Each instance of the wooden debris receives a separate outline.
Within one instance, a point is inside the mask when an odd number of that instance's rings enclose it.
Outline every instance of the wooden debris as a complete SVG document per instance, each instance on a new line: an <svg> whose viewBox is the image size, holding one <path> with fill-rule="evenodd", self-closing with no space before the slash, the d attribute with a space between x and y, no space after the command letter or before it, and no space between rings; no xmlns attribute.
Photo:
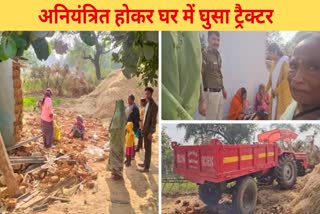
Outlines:
<svg viewBox="0 0 320 214"><path fill-rule="evenodd" d="M44 135L40 134L42 135L39 135L35 137L29 139L18 143L12 146L7 148L7 151L10 151L18 148L24 145L34 141L42 137Z"/></svg>
<svg viewBox="0 0 320 214"><path fill-rule="evenodd" d="M50 203L57 201L69 203L70 199L68 197L87 188L91 188L93 194L98 191L98 185L94 182L98 177L98 173L93 170L89 165L91 162L83 152L87 146L83 141L76 139L70 139L64 136L55 148L48 149L44 149L41 143L32 143L41 138L38 121L36 120L37 114L30 112L24 122L24 124L16 124L19 130L23 128L22 136L25 140L7 149L10 153L10 157L8 157L9 163L16 173L15 177L22 195L15 199L17 201L11 201L11 208L15 206L15 210L20 210L27 213L37 212L47 210ZM98 138L93 141L89 141L86 143L100 147L105 144L104 140L100 140L103 138ZM3 203L7 204L9 200L7 189L1 193L0 198ZM65 116L65 112L56 112L61 119ZM113 201L116 203L125 204L130 203L125 201ZM98 124L94 123L92 127L104 128ZM77 115L72 115L68 120L73 120ZM101 136L106 134L97 134ZM3 182L6 179L2 178Z"/></svg>
<svg viewBox="0 0 320 214"><path fill-rule="evenodd" d="M12 165L23 164L43 164L45 163L47 159L44 157L40 157L24 156L25 157L17 156L10 156L9 158Z"/></svg>
<svg viewBox="0 0 320 214"><path fill-rule="evenodd" d="M49 199L53 200L57 200L63 202L70 202L70 199L62 197L58 197L53 196L49 198Z"/></svg>
<svg viewBox="0 0 320 214"><path fill-rule="evenodd" d="M2 173L5 179L9 196L13 198L19 195L19 187L17 182L11 165L5 147L1 133L0 134L0 170Z"/></svg>
<svg viewBox="0 0 320 214"><path fill-rule="evenodd" d="M48 204L46 203L41 205L35 206L34 206L32 210L35 212L39 212L46 211L48 208Z"/></svg>
<svg viewBox="0 0 320 214"><path fill-rule="evenodd" d="M58 183L51 186L45 191L48 193L50 193L68 186L75 185L73 184L77 183L77 178L75 177L69 177L59 181Z"/></svg>
<svg viewBox="0 0 320 214"><path fill-rule="evenodd" d="M68 195L72 195L76 193L76 192L85 181L83 181L78 184L68 189L67 188L63 188L63 193Z"/></svg>

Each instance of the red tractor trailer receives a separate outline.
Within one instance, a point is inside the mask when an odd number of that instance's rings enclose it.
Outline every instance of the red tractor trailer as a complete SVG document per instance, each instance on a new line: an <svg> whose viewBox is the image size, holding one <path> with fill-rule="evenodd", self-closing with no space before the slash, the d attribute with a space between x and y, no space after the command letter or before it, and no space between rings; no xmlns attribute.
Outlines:
<svg viewBox="0 0 320 214"><path fill-rule="evenodd" d="M200 198L207 206L213 207L219 203L222 193L228 193L232 194L232 201L233 213L247 214L248 213L254 213L257 199L257 181L267 179L270 181L276 180L279 186L284 189L291 189L296 182L297 174L303 174L307 166L307 157L305 153L297 153L287 150L282 150L276 142L288 142L298 136L289 130L279 129L262 133L258 135L259 143L249 144L223 144L217 139L212 139L212 144L202 145L179 145L175 142L171 142L174 154L174 170L175 174L182 176L186 179L199 185L199 194Z"/></svg>

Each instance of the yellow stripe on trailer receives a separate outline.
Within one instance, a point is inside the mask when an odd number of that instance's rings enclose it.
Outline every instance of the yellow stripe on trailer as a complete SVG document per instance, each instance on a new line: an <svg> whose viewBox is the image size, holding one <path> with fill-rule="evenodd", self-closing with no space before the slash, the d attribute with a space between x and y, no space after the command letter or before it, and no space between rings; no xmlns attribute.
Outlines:
<svg viewBox="0 0 320 214"><path fill-rule="evenodd" d="M259 153L258 157L261 158L265 158L266 157L266 153ZM267 156L270 157L274 156L274 152L269 152L268 151Z"/></svg>
<svg viewBox="0 0 320 214"><path fill-rule="evenodd" d="M224 157L223 162L224 163L233 163L239 161L239 160L238 156L231 156L227 157ZM274 156L274 152L269 152L267 153L260 153L258 154L258 158L265 158L266 156L270 157ZM250 160L254 159L253 158L253 155L243 155L240 157L241 161Z"/></svg>
<svg viewBox="0 0 320 214"><path fill-rule="evenodd" d="M274 156L274 152L268 152L268 157Z"/></svg>
<svg viewBox="0 0 320 214"><path fill-rule="evenodd" d="M223 162L224 163L231 163L239 161L239 160L238 156L231 156L227 157L224 157ZM246 160L252 160L253 158L253 156L251 155L243 155L239 158L243 161Z"/></svg>
<svg viewBox="0 0 320 214"><path fill-rule="evenodd" d="M239 156L230 156L228 157L224 157L223 162L224 163L230 163L237 162L239 160L238 157Z"/></svg>
<svg viewBox="0 0 320 214"><path fill-rule="evenodd" d="M258 158L265 158L266 157L266 153L259 153Z"/></svg>
<svg viewBox="0 0 320 214"><path fill-rule="evenodd" d="M253 158L253 156L251 155L242 155L241 158L241 160L252 160Z"/></svg>

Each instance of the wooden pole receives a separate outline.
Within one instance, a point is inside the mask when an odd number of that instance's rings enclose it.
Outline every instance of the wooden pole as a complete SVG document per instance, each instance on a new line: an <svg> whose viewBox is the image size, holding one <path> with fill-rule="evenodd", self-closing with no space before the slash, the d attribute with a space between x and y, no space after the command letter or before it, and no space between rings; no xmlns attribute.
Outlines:
<svg viewBox="0 0 320 214"><path fill-rule="evenodd" d="M1 133L0 134L0 170L2 173L5 179L6 185L7 185L8 195L13 198L18 196L19 194L19 188L18 183L15 177L14 172L9 159Z"/></svg>

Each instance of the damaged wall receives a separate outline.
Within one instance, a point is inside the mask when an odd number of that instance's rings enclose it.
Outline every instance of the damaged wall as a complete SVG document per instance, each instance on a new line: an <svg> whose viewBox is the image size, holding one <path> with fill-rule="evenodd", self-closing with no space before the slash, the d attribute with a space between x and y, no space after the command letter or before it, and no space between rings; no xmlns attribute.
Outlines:
<svg viewBox="0 0 320 214"><path fill-rule="evenodd" d="M21 64L17 61L19 60L14 60L13 63L13 85L14 89L15 107L15 113L14 132L14 137L15 143L19 142L21 139L22 124L23 114L23 99L22 82L20 78L20 70Z"/></svg>

